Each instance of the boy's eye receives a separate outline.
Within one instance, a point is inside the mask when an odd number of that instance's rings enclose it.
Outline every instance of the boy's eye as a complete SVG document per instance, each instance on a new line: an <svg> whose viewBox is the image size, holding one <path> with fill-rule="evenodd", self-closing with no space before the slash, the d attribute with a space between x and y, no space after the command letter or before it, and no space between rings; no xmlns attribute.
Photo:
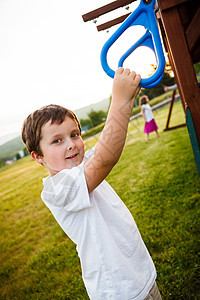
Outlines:
<svg viewBox="0 0 200 300"><path fill-rule="evenodd" d="M53 144L56 144L61 142L61 139L55 139L53 142Z"/></svg>
<svg viewBox="0 0 200 300"><path fill-rule="evenodd" d="M78 137L79 135L79 133L74 133L70 136L74 137Z"/></svg>

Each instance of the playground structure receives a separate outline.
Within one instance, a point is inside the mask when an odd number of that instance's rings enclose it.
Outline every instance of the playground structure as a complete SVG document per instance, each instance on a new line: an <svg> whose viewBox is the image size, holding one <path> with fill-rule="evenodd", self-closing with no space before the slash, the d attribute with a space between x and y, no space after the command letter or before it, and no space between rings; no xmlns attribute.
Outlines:
<svg viewBox="0 0 200 300"><path fill-rule="evenodd" d="M200 90L193 65L194 64L200 61L200 1L194 0L157 0L156 5L156 16L157 22L162 38L165 49L167 53L170 64L173 70L186 116L186 121L189 134L194 153L198 171L200 176ZM136 1L137 0L117 0L92 11L82 16L85 22L95 19L102 15L121 7L126 6ZM131 13L129 13L120 17L97 26L98 31L104 30L120 23L129 18ZM141 0L146 6L155 0ZM172 97L172 102L170 108L172 112L174 97ZM145 87L149 87L147 83Z"/></svg>

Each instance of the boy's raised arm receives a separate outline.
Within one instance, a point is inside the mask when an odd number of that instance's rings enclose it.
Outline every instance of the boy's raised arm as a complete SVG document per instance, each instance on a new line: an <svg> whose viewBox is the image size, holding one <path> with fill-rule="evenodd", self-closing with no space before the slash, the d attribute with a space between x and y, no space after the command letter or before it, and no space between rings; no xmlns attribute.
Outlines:
<svg viewBox="0 0 200 300"><path fill-rule="evenodd" d="M107 119L105 126L102 132L96 145L95 150L94 156L87 160L84 168L86 180L89 192L93 191L106 177L109 173L120 157L123 149L126 137L128 125L134 103L137 95L140 89L138 86L142 77L134 72L132 72L128 69L119 68L116 72L113 83L112 96L112 100Z"/></svg>

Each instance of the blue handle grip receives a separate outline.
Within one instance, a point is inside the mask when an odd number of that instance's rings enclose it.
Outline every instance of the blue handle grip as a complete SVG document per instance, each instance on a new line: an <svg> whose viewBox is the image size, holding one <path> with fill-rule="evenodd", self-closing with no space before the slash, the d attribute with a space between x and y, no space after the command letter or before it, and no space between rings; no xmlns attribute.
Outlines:
<svg viewBox="0 0 200 300"><path fill-rule="evenodd" d="M122 67L125 59L137 48L140 46L146 46L153 50L155 54L155 52L154 45L152 39L151 33L147 30L146 30L145 34L131 47L124 53L120 59L118 65L118 67ZM147 88L151 88L159 84L163 77L163 72L160 77L152 83L149 84L145 86L143 84L143 87Z"/></svg>
<svg viewBox="0 0 200 300"><path fill-rule="evenodd" d="M102 67L108 76L114 78L115 73L109 66L107 62L107 54L109 49L114 43L123 33L128 27L135 25L142 25L147 29L144 35L131 47L126 51L124 55L120 58L118 66L123 66L124 61L134 50L140 46L146 46L151 48L154 52L156 59L157 64L157 68L153 75L148 78L142 78L139 86L146 88L150 88L156 86L162 79L165 66L165 60L161 42L156 19L154 11L155 0L153 0L148 4L144 3L144 1L140 0L140 4L136 9L122 24L117 30L108 40L104 45L101 52L101 61Z"/></svg>

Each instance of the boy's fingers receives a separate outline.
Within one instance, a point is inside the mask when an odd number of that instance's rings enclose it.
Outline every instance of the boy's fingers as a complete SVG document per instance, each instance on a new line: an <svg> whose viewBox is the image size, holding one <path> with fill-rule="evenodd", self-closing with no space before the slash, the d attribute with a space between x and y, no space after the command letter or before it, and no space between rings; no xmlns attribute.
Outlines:
<svg viewBox="0 0 200 300"><path fill-rule="evenodd" d="M140 85L139 84L141 80L141 75L140 74L136 74L135 70L134 72L133 70L130 74L130 76L134 79L132 80L136 81L136 84Z"/></svg>
<svg viewBox="0 0 200 300"><path fill-rule="evenodd" d="M136 74L135 79L136 82L139 86L139 84L141 80L141 75L140 74Z"/></svg>
<svg viewBox="0 0 200 300"><path fill-rule="evenodd" d="M134 71L133 70L130 74L130 76L134 77L132 78L134 79L136 75L136 72Z"/></svg>
<svg viewBox="0 0 200 300"><path fill-rule="evenodd" d="M115 75L123 73L124 69L123 67L120 67L116 70Z"/></svg>
<svg viewBox="0 0 200 300"><path fill-rule="evenodd" d="M125 70L124 68L124 73L128 75L132 72L129 70L131 69L127 68Z"/></svg>
<svg viewBox="0 0 200 300"><path fill-rule="evenodd" d="M115 76L119 75L123 73L123 74L131 76L137 85L139 85L139 84L141 80L141 76L140 74L136 74L136 72L134 71L131 72L129 68L124 69L123 67L120 67L116 70L115 75Z"/></svg>

